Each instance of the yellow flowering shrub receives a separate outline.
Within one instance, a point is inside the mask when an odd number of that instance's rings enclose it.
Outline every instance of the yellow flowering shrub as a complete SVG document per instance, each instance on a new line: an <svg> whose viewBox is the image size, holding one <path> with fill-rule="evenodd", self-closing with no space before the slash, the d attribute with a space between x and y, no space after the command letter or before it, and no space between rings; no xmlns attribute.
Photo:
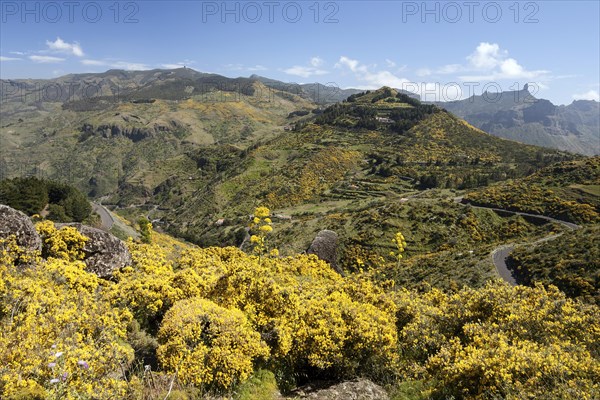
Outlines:
<svg viewBox="0 0 600 400"><path fill-rule="evenodd" d="M545 290L541 285L534 288L519 286L513 288L502 282L494 282L479 290L466 288L452 295L433 289L421 295L406 291L399 291L397 295L400 344L407 375L437 383L437 394L458 398L485 399L494 397L515 399L530 398L570 398L587 399L598 398L600 388L597 378L600 374L600 353L597 345L600 341L600 319L597 307L574 302L553 287Z"/></svg>
<svg viewBox="0 0 600 400"><path fill-rule="evenodd" d="M233 384L247 379L253 371L253 362L256 358L268 356L268 348L261 340L260 335L254 331L245 316L240 310L221 307L207 299L194 298L177 302L166 314L158 334L160 345L157 351L160 362L168 372L176 373L181 382L195 385L199 387L213 385L223 388L228 388Z"/></svg>
<svg viewBox="0 0 600 400"><path fill-rule="evenodd" d="M35 267L24 269L13 264L16 254L4 253L0 260L0 268L4 289L0 293L0 391L5 399L16 395L25 398L32 397L36 394L49 399L78 399L83 398L106 399L123 398L126 393L127 386L121 373L133 361L133 351L125 341L127 324L131 321L132 315L128 310L115 308L97 292L98 279L84 271L81 262L70 262L60 259L39 260Z"/></svg>
<svg viewBox="0 0 600 400"><path fill-rule="evenodd" d="M46 220L37 223L35 226L42 239L43 244L42 253L45 257L53 257L71 261L84 259L84 254L83 250L85 243L90 239L78 232L76 228L67 226L57 229L52 221Z"/></svg>
<svg viewBox="0 0 600 400"><path fill-rule="evenodd" d="M173 303L176 298L176 292L171 284L174 277L173 262L168 259L167 252L156 244L140 244L129 241L128 244L133 260L132 266L124 268L120 271L116 271L113 276L117 283L107 288L107 295L115 306L125 307L131 310L138 321L145 327L155 329L163 315Z"/></svg>
<svg viewBox="0 0 600 400"><path fill-rule="evenodd" d="M450 293L422 285L419 292L394 287L393 281L384 281L378 264L385 261L364 258L370 270L342 276L314 255L279 256L275 251L268 257L245 253L236 248L196 248L155 232L151 244L127 242L134 264L119 270L109 282L87 272L80 258L85 240L69 229L58 229L44 221L37 226L44 237L45 259L35 252L25 252L17 246L14 238L0 241L0 393L2 398L95 399L127 399L152 398L152 389L132 366L150 358L158 358L164 379L176 378L178 385L230 390L250 376L258 362L288 384L298 375L310 379L326 376L337 380L362 374L392 384L408 380L423 381L423 395L439 398L489 399L555 398L600 399L598 380L600 373L600 313L598 306L572 301L554 287L512 287L497 281L479 289L457 288ZM255 213L259 226L270 226L269 210L258 208ZM395 239L398 251L406 245L399 234Z"/></svg>
<svg viewBox="0 0 600 400"><path fill-rule="evenodd" d="M299 323L299 328L294 334L295 344L292 348L292 356L298 360L307 360L309 365L323 369L333 368L339 371L340 375L356 373L360 367L376 365L392 365L397 355L397 335L393 315L389 315L372 305L353 301L348 294L338 291L334 292L322 298L311 298L303 302L303 310Z"/></svg>

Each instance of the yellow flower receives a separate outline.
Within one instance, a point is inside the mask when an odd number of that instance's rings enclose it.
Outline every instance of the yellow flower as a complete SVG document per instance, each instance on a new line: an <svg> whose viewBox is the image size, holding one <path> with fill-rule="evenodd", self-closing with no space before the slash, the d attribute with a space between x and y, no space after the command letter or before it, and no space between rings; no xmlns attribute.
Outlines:
<svg viewBox="0 0 600 400"><path fill-rule="evenodd" d="M254 214L256 217L263 218L268 217L270 214L270 210L266 207L257 207L255 210Z"/></svg>

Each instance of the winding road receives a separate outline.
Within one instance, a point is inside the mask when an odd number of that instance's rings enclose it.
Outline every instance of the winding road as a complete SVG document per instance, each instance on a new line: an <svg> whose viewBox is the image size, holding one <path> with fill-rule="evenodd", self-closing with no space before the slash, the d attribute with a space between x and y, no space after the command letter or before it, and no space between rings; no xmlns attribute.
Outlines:
<svg viewBox="0 0 600 400"><path fill-rule="evenodd" d="M110 230L114 224L114 220L112 216L108 210L103 206L101 204L92 202L92 207L94 212L95 212L100 216L103 230L110 231Z"/></svg>
<svg viewBox="0 0 600 400"><path fill-rule="evenodd" d="M130 236L134 238L139 238L140 236L139 232L135 231L132 227L127 225L114 216L109 210L100 203L92 202L92 207L94 211L100 216L101 220L101 229L110 232L113 227L117 228L120 231L127 236Z"/></svg>
<svg viewBox="0 0 600 400"><path fill-rule="evenodd" d="M494 249L491 253L492 261L499 276L505 281L514 287L517 283L512 273L505 262L517 245L534 245L558 238L563 234L561 233L548 236L533 242L529 242L514 244L504 244ZM575 230L580 228L579 225L569 222L542 215L534 214L491 207L479 206L474 205L463 200L463 197L457 197L453 200L459 204L476 208L485 209L503 213L507 213L542 220L548 222L553 222L561 224L571 230Z"/></svg>

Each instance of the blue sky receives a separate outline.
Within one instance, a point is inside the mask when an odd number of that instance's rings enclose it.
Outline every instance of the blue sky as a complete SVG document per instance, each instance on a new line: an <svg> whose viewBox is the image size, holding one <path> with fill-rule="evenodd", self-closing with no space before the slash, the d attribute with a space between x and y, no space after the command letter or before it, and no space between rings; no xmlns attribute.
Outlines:
<svg viewBox="0 0 600 400"><path fill-rule="evenodd" d="M331 83L341 87L375 88L385 85L416 91L429 100L452 100L483 91L513 90L528 83L533 94L560 104L569 104L575 99L598 99L600 68L600 1L496 1L431 1L227 1L79 1L29 2L0 0L0 74L2 78L49 78L71 73L100 72L113 68L126 69L174 68L185 65L198 71L211 72L233 77L257 74L288 82L309 83L314 82Z"/></svg>

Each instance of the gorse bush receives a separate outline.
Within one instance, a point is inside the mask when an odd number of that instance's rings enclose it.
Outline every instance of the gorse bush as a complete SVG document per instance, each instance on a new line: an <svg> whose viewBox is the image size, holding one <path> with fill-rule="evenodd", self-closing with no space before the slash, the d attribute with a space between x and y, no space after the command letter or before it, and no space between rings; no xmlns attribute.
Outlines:
<svg viewBox="0 0 600 400"><path fill-rule="evenodd" d="M227 389L234 383L246 380L252 372L254 358L268 356L268 349L257 332L253 330L245 316L240 310L223 308L208 300L200 298L194 298L179 301L167 312L160 329L158 337L161 344L158 348L159 360L168 372L177 372L183 384L192 384L199 387L213 385Z"/></svg>
<svg viewBox="0 0 600 400"><path fill-rule="evenodd" d="M0 388L3 398L96 399L123 399L156 398L156 390L137 374L135 364L155 357L162 381L174 383L173 394L233 391L257 370L271 371L283 388L310 380L325 378L339 380L363 375L392 386L408 381L419 381L422 395L433 398L487 399L492 398L599 398L600 363L600 313L597 306L572 301L554 287L512 287L496 281L480 289L465 288L450 294L423 286L420 292L395 287L390 281L375 281L369 273L356 273L343 277L313 255L299 255L284 258L251 256L235 248L199 248L188 246L155 232L151 244L127 242L134 262L107 281L87 272L79 256L81 240L70 240L71 233L45 222L38 225L47 247L57 247L43 257L20 250L12 240L2 242L0 257ZM18 263L28 259L29 268ZM405 246L399 235L395 243Z"/></svg>
<svg viewBox="0 0 600 400"><path fill-rule="evenodd" d="M127 309L114 307L102 293L102 284L96 276L85 272L82 261L72 261L67 253L58 258L38 259L34 268L21 270L14 266L15 251L10 250L0 254L1 281L0 286L1 327L0 332L0 392L3 398L21 397L30 398L43 393L40 398L55 399L77 399L81 398L108 399L126 397L127 385L122 373L134 359L133 349L125 342L127 325L133 316Z"/></svg>
<svg viewBox="0 0 600 400"><path fill-rule="evenodd" d="M406 291L397 291L399 339L406 373L413 377L433 382L432 394L433 398L467 398L480 399L495 398L518 399L526 398L579 399L595 399L600 393L600 387L597 380L600 373L600 357L598 345L600 338L600 319L597 307L589 307L568 299L554 287L547 290L540 286L532 288L518 286L513 288L503 283L492 283L479 290L466 288L452 295L433 289L421 295Z"/></svg>
<svg viewBox="0 0 600 400"><path fill-rule="evenodd" d="M45 257L50 257L62 259L70 261L82 260L84 256L83 249L88 239L73 227L67 226L57 229L51 221L43 221L36 224L36 228L42 239L42 255Z"/></svg>

